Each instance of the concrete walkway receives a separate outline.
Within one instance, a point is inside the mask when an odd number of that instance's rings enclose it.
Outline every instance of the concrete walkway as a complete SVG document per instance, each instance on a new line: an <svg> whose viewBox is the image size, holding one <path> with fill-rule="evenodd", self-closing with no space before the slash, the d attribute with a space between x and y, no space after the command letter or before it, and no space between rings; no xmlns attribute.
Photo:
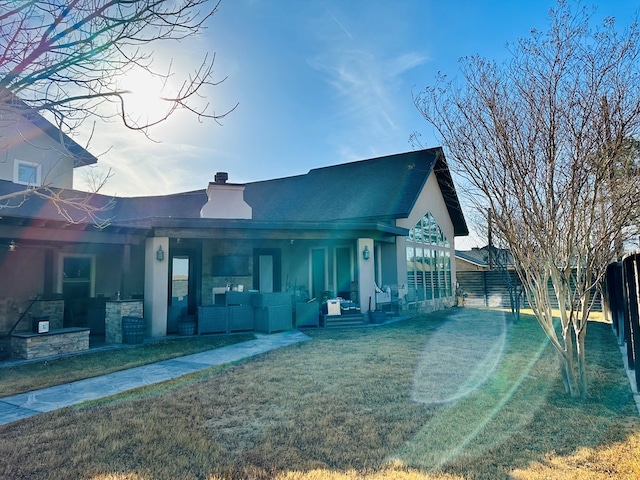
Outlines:
<svg viewBox="0 0 640 480"><path fill-rule="evenodd" d="M21 419L88 401L110 396L129 390L161 382L216 366L231 363L267 352L282 347L309 340L308 336L296 330L270 335L256 334L256 339L207 351L168 360L79 381L6 397L0 398L0 424L6 424Z"/></svg>

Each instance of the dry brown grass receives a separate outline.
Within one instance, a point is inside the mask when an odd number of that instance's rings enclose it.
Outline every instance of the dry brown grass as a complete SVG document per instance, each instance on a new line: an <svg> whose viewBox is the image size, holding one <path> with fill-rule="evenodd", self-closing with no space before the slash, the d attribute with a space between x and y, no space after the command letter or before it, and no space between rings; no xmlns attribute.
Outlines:
<svg viewBox="0 0 640 480"><path fill-rule="evenodd" d="M414 370L428 338L455 310L379 328L309 332L314 340L275 351L224 369L215 369L91 405L44 414L0 427L0 478L84 478L104 480L275 478L282 480L439 479L639 478L640 434L638 420L615 341L607 324L594 324L589 335L592 399L583 402L566 398L560 391L554 354L546 347L536 322L529 318L509 327L505 355L496 372L481 388L456 402L443 405L426 405L410 401ZM497 319L495 312L477 311L489 321Z"/></svg>

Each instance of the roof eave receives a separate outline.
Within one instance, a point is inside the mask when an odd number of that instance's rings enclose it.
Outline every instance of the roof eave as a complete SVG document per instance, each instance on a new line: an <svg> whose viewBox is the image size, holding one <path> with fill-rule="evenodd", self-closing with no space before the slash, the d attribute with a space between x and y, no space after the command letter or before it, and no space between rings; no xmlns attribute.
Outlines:
<svg viewBox="0 0 640 480"><path fill-rule="evenodd" d="M455 257L456 258L476 266L485 268L489 268L488 264L478 262L462 256L456 254Z"/></svg>
<svg viewBox="0 0 640 480"><path fill-rule="evenodd" d="M295 231L318 230L332 231L353 230L374 231L399 236L408 236L408 229L380 222L354 222L344 221L340 222L288 221L260 221L244 219L177 218L157 217L148 220L151 228L209 228L259 230L288 230Z"/></svg>
<svg viewBox="0 0 640 480"><path fill-rule="evenodd" d="M454 186L450 171L445 159L444 153L441 147L437 147L433 149L437 157L434 170L438 184L442 192L445 203L454 227L454 236L465 236L469 235L469 230L464 217L457 193Z"/></svg>

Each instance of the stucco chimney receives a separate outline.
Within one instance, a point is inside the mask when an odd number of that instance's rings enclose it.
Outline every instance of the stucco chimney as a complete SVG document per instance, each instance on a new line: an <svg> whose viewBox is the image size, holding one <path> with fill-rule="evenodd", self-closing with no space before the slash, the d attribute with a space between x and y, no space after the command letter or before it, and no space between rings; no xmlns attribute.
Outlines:
<svg viewBox="0 0 640 480"><path fill-rule="evenodd" d="M237 184L227 183L228 175L226 172L217 172L214 178L214 182L210 182L207 189L208 202L201 208L200 215L201 218L236 219L252 219L252 209L244 200L244 192L245 186L242 184Z"/></svg>

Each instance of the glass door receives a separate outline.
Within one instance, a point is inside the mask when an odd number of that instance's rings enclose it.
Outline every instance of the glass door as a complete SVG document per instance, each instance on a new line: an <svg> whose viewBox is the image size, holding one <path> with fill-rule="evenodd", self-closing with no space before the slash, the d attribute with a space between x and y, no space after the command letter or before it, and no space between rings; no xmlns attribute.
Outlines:
<svg viewBox="0 0 640 480"><path fill-rule="evenodd" d="M335 252L336 266L336 285L337 295L347 300L351 300L351 288L352 274L351 247L338 247Z"/></svg>
<svg viewBox="0 0 640 480"><path fill-rule="evenodd" d="M170 298L167 328L167 332L174 333L178 331L178 320L180 316L188 314L189 306L190 262L190 257L187 255L173 255L171 266Z"/></svg>

